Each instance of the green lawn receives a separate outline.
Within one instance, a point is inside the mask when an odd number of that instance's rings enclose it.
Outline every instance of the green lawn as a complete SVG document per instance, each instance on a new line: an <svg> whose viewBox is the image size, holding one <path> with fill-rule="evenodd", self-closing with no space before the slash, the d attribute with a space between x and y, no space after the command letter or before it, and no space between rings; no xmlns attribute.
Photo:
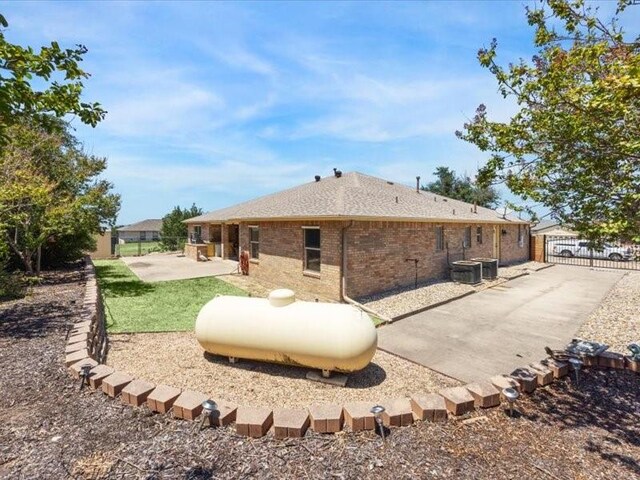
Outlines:
<svg viewBox="0 0 640 480"><path fill-rule="evenodd" d="M99 283L105 302L105 309L108 331L113 333L175 331L193 330L196 317L202 306L218 294L246 296L246 292L221 280L214 278L204 278L159 282L141 282L121 260L95 260L95 265Z"/></svg>
<svg viewBox="0 0 640 480"><path fill-rule="evenodd" d="M116 254L122 256L132 256L143 255L147 254L152 251L159 251L161 250L159 241L146 241L144 242L132 242L120 244L116 244Z"/></svg>

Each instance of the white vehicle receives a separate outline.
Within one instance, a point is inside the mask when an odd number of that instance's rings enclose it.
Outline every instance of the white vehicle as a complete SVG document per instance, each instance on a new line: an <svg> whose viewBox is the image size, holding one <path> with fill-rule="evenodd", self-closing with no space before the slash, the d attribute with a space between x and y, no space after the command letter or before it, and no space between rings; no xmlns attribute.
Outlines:
<svg viewBox="0 0 640 480"><path fill-rule="evenodd" d="M629 247L621 247L609 244L605 244L599 249L590 249L588 242L580 239L568 238L549 241L547 246L551 255L566 257L581 257L603 259L607 259L615 261L628 261L633 259L633 250Z"/></svg>

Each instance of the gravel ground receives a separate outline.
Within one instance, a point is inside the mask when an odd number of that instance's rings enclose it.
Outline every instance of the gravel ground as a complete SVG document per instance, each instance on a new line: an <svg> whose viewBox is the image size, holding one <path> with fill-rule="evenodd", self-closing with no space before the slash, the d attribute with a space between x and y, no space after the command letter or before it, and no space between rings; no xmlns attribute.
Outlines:
<svg viewBox="0 0 640 480"><path fill-rule="evenodd" d="M416 290L412 286L400 288L367 297L360 298L359 301L375 311L387 317L392 318L424 308L434 304L454 298L469 292L480 291L500 284L520 275L545 268L549 265L536 262L526 262L520 264L499 268L498 279L491 281L485 281L475 286L447 281L434 281L419 283Z"/></svg>
<svg viewBox="0 0 640 480"><path fill-rule="evenodd" d="M577 337L604 343L610 346L610 350L622 353L629 354L627 345L632 342L640 342L640 272L630 272L621 278L609 292L601 304L592 313L576 334Z"/></svg>
<svg viewBox="0 0 640 480"><path fill-rule="evenodd" d="M459 385L457 381L436 373L426 368L381 351L377 352L369 366L363 370L349 375L347 386L343 388L307 380L305 376L309 369L242 360L235 364L230 364L226 358L205 354L191 332L175 333L120 335L110 335L110 348L107 363L117 369L158 384L163 383L196 390L240 404L261 405L273 408L280 406L306 406L316 403L328 403L358 400L379 401L383 399L407 396L412 393L435 391L445 387Z"/></svg>
<svg viewBox="0 0 640 480"><path fill-rule="evenodd" d="M62 366L66 328L78 309L72 301L81 302L82 291L73 272L46 275L54 283L36 289L32 297L0 306L0 479L208 479L212 478L345 479L377 478L384 479L446 478L465 479L618 479L640 477L640 383L637 376L627 372L584 371L579 390L564 382L539 390L519 402L523 415L513 419L506 417L501 409L472 413L475 422L454 419L444 424L422 423L391 431L384 449L378 436L371 432L360 434L319 435L309 431L303 440L276 441L271 434L257 441L237 436L231 428L198 430L196 424L127 407L97 392L79 391Z"/></svg>

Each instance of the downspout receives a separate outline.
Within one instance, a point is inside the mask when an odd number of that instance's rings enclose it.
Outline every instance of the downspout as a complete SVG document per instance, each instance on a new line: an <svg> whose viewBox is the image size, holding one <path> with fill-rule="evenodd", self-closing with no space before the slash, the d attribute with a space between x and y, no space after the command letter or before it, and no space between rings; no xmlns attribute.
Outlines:
<svg viewBox="0 0 640 480"><path fill-rule="evenodd" d="M342 250L341 273L341 299L346 302L355 306L360 309L381 319L386 323L391 323L392 319L382 315L375 311L361 304L347 296L346 291L347 256L346 230L352 226L354 222L351 220L349 224L341 229L342 241Z"/></svg>

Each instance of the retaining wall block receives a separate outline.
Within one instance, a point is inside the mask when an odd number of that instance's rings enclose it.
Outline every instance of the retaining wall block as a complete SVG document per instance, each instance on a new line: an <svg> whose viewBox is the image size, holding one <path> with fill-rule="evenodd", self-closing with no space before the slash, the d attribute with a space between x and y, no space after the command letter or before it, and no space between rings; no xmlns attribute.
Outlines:
<svg viewBox="0 0 640 480"><path fill-rule="evenodd" d="M217 410L213 412L212 416L207 420L206 419L205 424L210 425L222 427L228 425L232 423L236 420L237 409L237 405L231 403L224 400L220 400L214 399L217 406Z"/></svg>
<svg viewBox="0 0 640 480"><path fill-rule="evenodd" d="M521 391L528 393L533 392L537 387L537 374L530 369L525 367L521 367L511 372L510 376L519 383L521 387Z"/></svg>
<svg viewBox="0 0 640 480"><path fill-rule="evenodd" d="M485 381L470 384L465 386L465 387L474 399L474 407L487 408L498 406L500 403L500 391L493 385L489 382Z"/></svg>
<svg viewBox="0 0 640 480"><path fill-rule="evenodd" d="M121 399L123 403L138 407L145 403L149 394L155 389L155 384L141 379L134 379L132 382L125 386L121 393Z"/></svg>
<svg viewBox="0 0 640 480"><path fill-rule="evenodd" d="M311 428L318 433L334 433L340 431L342 428L344 416L343 415L343 409L342 405L326 404L324 405L313 405L308 408L311 422Z"/></svg>
<svg viewBox="0 0 640 480"><path fill-rule="evenodd" d="M586 367L595 367L599 366L599 357L597 356L581 355L581 357L580 357L583 362L583 366Z"/></svg>
<svg viewBox="0 0 640 480"><path fill-rule="evenodd" d="M512 378L502 375L496 375L498 376L491 377L489 381L493 385L501 392L501 398L504 399L502 394L502 390L506 388L514 388L521 393L521 386L517 381Z"/></svg>
<svg viewBox="0 0 640 480"><path fill-rule="evenodd" d="M447 420L447 411L445 399L441 395L433 394L416 394L411 396L412 411L416 419L423 421L438 422L442 422Z"/></svg>
<svg viewBox="0 0 640 480"><path fill-rule="evenodd" d="M173 414L175 418L180 418L188 420L194 420L199 416L202 411L202 403L209 398L208 396L200 392L189 390L184 390L175 401L173 405Z"/></svg>
<svg viewBox="0 0 640 480"><path fill-rule="evenodd" d="M410 400L409 398L398 398L387 400L381 404L385 407L385 411L382 414L383 425L390 427L392 426L397 427L412 425L413 421L413 413Z"/></svg>
<svg viewBox="0 0 640 480"><path fill-rule="evenodd" d="M310 424L309 413L303 409L280 409L273 412L273 421L274 435L276 439L295 438L300 438L304 436Z"/></svg>
<svg viewBox="0 0 640 480"><path fill-rule="evenodd" d="M569 363L560 361L550 358L548 358L541 361L540 363L545 366L551 370L553 374L555 379L563 378L564 376L568 375L569 371Z"/></svg>
<svg viewBox="0 0 640 480"><path fill-rule="evenodd" d="M70 336L67 340L67 345L75 343L83 343L87 344L88 343L90 339L90 335L87 333L83 333L79 334Z"/></svg>
<svg viewBox="0 0 640 480"><path fill-rule="evenodd" d="M91 369L89 378L89 382L90 386L94 389L100 388L104 379L112 374L116 371L113 368L106 365L100 364Z"/></svg>
<svg viewBox="0 0 640 480"><path fill-rule="evenodd" d="M82 350L86 350L87 348L87 344L83 342L79 342L81 343L76 343L70 344L65 347L65 354L67 354Z"/></svg>
<svg viewBox="0 0 640 480"><path fill-rule="evenodd" d="M630 356L625 356L625 368L628 370L638 373L640 373L640 361L638 361L632 360Z"/></svg>
<svg viewBox="0 0 640 480"><path fill-rule="evenodd" d="M167 413L172 407L175 401L181 393L181 390L177 388L165 385L159 385L147 396L147 405L150 410L160 413Z"/></svg>
<svg viewBox="0 0 640 480"><path fill-rule="evenodd" d="M537 377L537 381L539 386L545 386L550 384L553 382L554 376L553 372L551 369L539 362L537 363L530 364L530 368L536 373Z"/></svg>
<svg viewBox="0 0 640 480"><path fill-rule="evenodd" d="M92 368L98 365L98 362L91 358L84 358L75 363L69 367L68 366L68 371L73 377L78 378L81 370L81 366L86 364L91 365Z"/></svg>
<svg viewBox="0 0 640 480"><path fill-rule="evenodd" d="M241 435L248 436L254 438L259 438L265 435L270 428L273 422L273 413L271 409L259 407L252 407L242 406L237 408L236 421L236 432Z"/></svg>
<svg viewBox="0 0 640 480"><path fill-rule="evenodd" d="M360 401L358 402L354 402L346 403L343 407L343 412L345 424L354 432L366 430L375 430L375 417L370 411L373 406L375 406L376 403Z"/></svg>
<svg viewBox="0 0 640 480"><path fill-rule="evenodd" d="M109 396L113 398L119 395L123 388L134 380L134 377L124 372L116 371L110 375L106 377L102 380L102 391Z"/></svg>
<svg viewBox="0 0 640 480"><path fill-rule="evenodd" d="M455 416L462 415L474 409L475 399L465 387L452 387L450 388L444 389L439 392L438 393L444 398L447 410Z"/></svg>
<svg viewBox="0 0 640 480"><path fill-rule="evenodd" d="M66 354L65 359L65 366L68 367L81 360L90 357L89 352L87 348L85 348Z"/></svg>
<svg viewBox="0 0 640 480"><path fill-rule="evenodd" d="M598 356L598 366L606 368L623 369L625 368L625 363L624 356L618 353L605 351Z"/></svg>

